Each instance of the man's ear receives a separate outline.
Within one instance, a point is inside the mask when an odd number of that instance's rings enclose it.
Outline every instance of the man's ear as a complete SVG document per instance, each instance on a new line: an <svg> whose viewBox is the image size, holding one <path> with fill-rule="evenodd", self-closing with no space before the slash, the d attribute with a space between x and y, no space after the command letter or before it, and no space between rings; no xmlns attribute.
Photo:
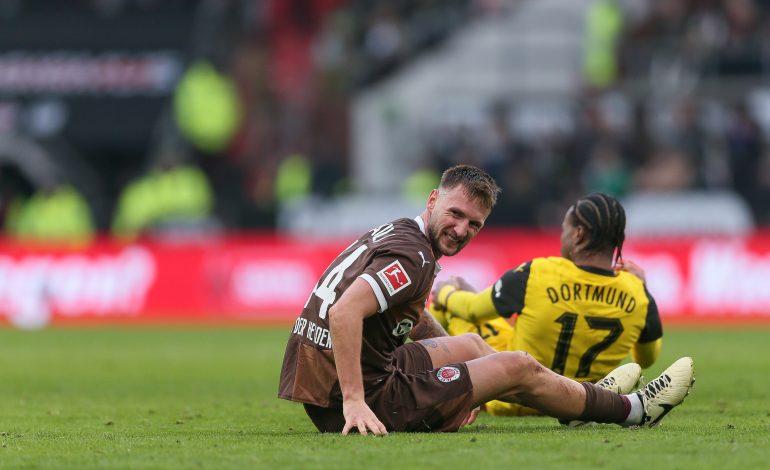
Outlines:
<svg viewBox="0 0 770 470"><path fill-rule="evenodd" d="M582 224L575 227L575 246L577 247L584 244L587 240L587 232Z"/></svg>
<svg viewBox="0 0 770 470"><path fill-rule="evenodd" d="M438 189L433 189L430 194L428 198L427 205L427 209L431 212L434 208L439 195L439 193Z"/></svg>

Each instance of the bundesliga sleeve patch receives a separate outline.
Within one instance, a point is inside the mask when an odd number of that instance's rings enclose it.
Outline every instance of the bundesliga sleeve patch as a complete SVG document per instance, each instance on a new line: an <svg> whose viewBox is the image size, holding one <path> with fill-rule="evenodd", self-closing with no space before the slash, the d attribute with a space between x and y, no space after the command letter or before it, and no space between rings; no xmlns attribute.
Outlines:
<svg viewBox="0 0 770 470"><path fill-rule="evenodd" d="M447 366L449 367L444 367L440 368L437 372L437 378L442 382L446 383L454 381L460 378L461 373L459 369L455 367Z"/></svg>
<svg viewBox="0 0 770 470"><path fill-rule="evenodd" d="M411 280L410 278L398 260L391 263L383 269L376 273L386 288L391 297L411 284Z"/></svg>

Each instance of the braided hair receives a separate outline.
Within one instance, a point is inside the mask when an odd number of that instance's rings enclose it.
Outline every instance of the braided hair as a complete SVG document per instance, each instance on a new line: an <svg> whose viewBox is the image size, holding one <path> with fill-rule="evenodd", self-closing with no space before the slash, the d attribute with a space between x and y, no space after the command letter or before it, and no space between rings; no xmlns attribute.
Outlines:
<svg viewBox="0 0 770 470"><path fill-rule="evenodd" d="M624 208L617 199L604 193L594 193L577 200L573 205L572 218L571 222L576 226L582 226L590 235L590 240L585 249L592 252L610 252L615 256L613 261L622 260L622 249L625 238L626 217Z"/></svg>

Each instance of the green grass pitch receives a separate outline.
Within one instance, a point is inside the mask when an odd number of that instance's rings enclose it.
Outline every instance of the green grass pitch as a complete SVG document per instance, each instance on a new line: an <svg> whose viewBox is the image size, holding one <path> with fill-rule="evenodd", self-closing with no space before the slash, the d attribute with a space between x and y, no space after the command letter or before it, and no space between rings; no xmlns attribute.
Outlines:
<svg viewBox="0 0 770 470"><path fill-rule="evenodd" d="M562 468L770 468L770 329L667 329L662 359L644 374L653 378L672 360L687 353L695 358L697 384L688 399L656 428L631 430L605 425L566 430L550 418L498 418L482 415L477 424L452 434L393 434L385 438L317 434L299 405L276 399L278 372L288 329L231 328L216 329L128 328L53 329L33 332L0 329L0 468L215 468Z"/></svg>

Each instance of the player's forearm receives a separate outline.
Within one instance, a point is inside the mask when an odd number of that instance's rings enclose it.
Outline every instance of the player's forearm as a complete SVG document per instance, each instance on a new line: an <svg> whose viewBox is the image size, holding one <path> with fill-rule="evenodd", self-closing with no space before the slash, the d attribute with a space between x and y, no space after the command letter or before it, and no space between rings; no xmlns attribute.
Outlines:
<svg viewBox="0 0 770 470"><path fill-rule="evenodd" d="M658 340L645 343L636 343L632 351L632 356L635 362L639 364L642 368L646 368L654 364L658 357L662 348L662 338L658 339Z"/></svg>
<svg viewBox="0 0 770 470"><path fill-rule="evenodd" d="M364 400L364 392L361 368L361 350L363 323L361 318L339 311L335 311L333 307L329 313L330 332L332 337L334 358L343 400Z"/></svg>
<svg viewBox="0 0 770 470"><path fill-rule="evenodd" d="M423 339L445 336L449 336L444 328L427 310L423 310L420 321L415 325L410 334L410 339L417 341Z"/></svg>
<svg viewBox="0 0 770 470"><path fill-rule="evenodd" d="M469 292L455 289L451 286L445 286L439 293L439 300L441 304L445 305L447 310L451 315L459 317L469 322L474 323L491 319L498 317L499 315L491 299L491 287L484 290L478 293Z"/></svg>

